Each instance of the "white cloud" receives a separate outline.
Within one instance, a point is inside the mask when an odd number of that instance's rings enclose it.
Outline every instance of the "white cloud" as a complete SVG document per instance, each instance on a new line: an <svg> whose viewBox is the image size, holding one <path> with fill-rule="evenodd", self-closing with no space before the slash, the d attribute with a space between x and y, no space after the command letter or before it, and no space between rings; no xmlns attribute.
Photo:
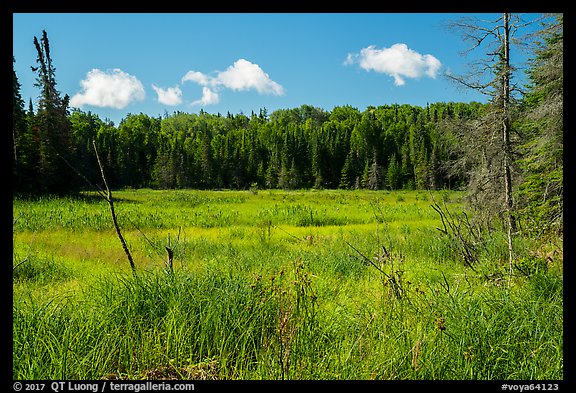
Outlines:
<svg viewBox="0 0 576 393"><path fill-rule="evenodd" d="M152 86L156 93L158 97L158 101L163 104L173 106L178 105L182 103L182 93L181 89L177 86L164 89L160 88L153 84Z"/></svg>
<svg viewBox="0 0 576 393"><path fill-rule="evenodd" d="M101 107L111 107L117 109L123 109L129 104L134 101L143 100L145 97L145 91L143 85L136 77L125 72L119 69L115 69L105 72L98 69L93 69L87 73L86 79L80 81L81 91L73 96L70 101L70 106L79 107L86 105Z"/></svg>
<svg viewBox="0 0 576 393"><path fill-rule="evenodd" d="M389 48L378 49L374 46L370 46L362 49L359 54L348 54L344 64L349 64L358 63L360 67L368 71L373 71L386 74L393 77L396 85L400 86L405 84L405 78L418 78L425 75L430 77L435 78L441 66L441 62L435 57L429 54L423 55L415 51L408 48L406 44L400 43L393 45Z"/></svg>
<svg viewBox="0 0 576 393"><path fill-rule="evenodd" d="M228 67L225 71L219 72L213 77L197 71L190 71L186 73L182 79L182 82L191 81L203 86L203 95L201 99L191 104L211 105L219 102L219 97L218 90L222 88L227 88L235 91L254 90L261 94L283 95L285 91L281 85L271 79L268 74L263 71L260 66L244 59L239 59L232 65Z"/></svg>
<svg viewBox="0 0 576 393"><path fill-rule="evenodd" d="M347 57L343 64L345 65L349 65L353 64L358 55L355 55L351 53L350 52L347 56Z"/></svg>
<svg viewBox="0 0 576 393"><path fill-rule="evenodd" d="M201 99L193 102L192 103L191 105L201 105L203 106L216 104L219 102L220 98L219 99L219 94L213 91L209 88L205 86L204 88L203 86L203 94Z"/></svg>
<svg viewBox="0 0 576 393"><path fill-rule="evenodd" d="M217 79L218 83L233 90L245 90L254 89L261 94L265 94L284 95L284 89L281 85L270 79L269 75L262 70L258 65L244 59L239 59L225 71L218 73Z"/></svg>
<svg viewBox="0 0 576 393"><path fill-rule="evenodd" d="M182 82L189 81L195 82L203 86L206 86L210 84L210 77L200 72L194 71L190 71L186 73L186 75L182 78Z"/></svg>

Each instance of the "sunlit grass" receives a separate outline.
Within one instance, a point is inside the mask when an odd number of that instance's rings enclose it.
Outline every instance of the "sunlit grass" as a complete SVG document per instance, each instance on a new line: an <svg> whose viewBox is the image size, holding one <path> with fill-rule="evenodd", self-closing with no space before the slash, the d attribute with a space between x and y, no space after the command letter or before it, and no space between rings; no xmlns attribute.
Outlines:
<svg viewBox="0 0 576 393"><path fill-rule="evenodd" d="M563 378L562 292L562 259L549 263L530 277L516 276L510 289L505 284L507 246L504 234L493 233L474 271L465 267L450 241L435 228L442 226L437 213L430 207L431 195L425 192L313 191L191 191L128 190L115 192L117 217L139 272L134 278L112 225L107 204L90 193L81 198L49 198L33 201L15 200L13 205L14 325L14 379L96 379L105 377L144 378L169 370L181 378L201 369L214 378L273 379L559 379ZM460 206L460 192L435 192L432 197L446 199L455 210ZM517 255L529 255L530 242L519 237L514 244ZM166 247L173 251L173 270L168 269Z"/></svg>

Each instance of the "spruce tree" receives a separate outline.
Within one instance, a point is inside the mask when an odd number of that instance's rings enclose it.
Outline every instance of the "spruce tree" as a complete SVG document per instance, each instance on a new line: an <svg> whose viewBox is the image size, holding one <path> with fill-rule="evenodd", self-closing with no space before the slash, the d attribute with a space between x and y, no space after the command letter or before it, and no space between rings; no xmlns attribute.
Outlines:
<svg viewBox="0 0 576 393"><path fill-rule="evenodd" d="M524 100L525 108L521 126L528 139L521 148L523 155L518 163L524 175L517 194L521 216L525 223L524 229L537 237L554 233L560 236L563 232L563 15L558 15L551 21L547 22L539 34L541 40L536 49L536 56L532 61L528 74L532 85Z"/></svg>
<svg viewBox="0 0 576 393"><path fill-rule="evenodd" d="M62 99L59 92L56 88L55 71L50 53L50 46L46 31L43 31L40 41L34 36L34 43L37 53L37 59L38 67L31 67L37 74L35 86L41 90L38 102L38 108L34 123L38 131L38 166L37 191L41 193L54 193L61 194L70 191L74 185L70 179L77 179L70 167L74 152L70 122L68 118L68 112L69 98L66 94Z"/></svg>

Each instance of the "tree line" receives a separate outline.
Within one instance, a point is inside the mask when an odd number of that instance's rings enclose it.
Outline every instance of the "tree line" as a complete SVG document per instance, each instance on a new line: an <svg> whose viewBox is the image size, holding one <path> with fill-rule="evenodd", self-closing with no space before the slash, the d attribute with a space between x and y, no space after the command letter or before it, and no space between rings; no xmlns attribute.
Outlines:
<svg viewBox="0 0 576 393"><path fill-rule="evenodd" d="M73 192L99 180L99 173L92 141L95 141L111 186L115 188L130 187L224 189L271 188L290 189L309 188L426 189L453 188L463 185L464 178L447 172L442 164L451 158L447 146L450 142L438 130L440 124L447 119L471 119L479 116L487 107L483 103L435 103L422 107L410 105L388 105L368 108L362 112L352 106L338 106L329 111L308 105L290 109L280 109L268 114L265 107L256 114L221 114L177 112L154 118L146 114L128 114L117 126L91 112L68 108L68 96L61 98L56 86L47 37L44 31L42 38L37 46L39 67L34 67L41 92L36 110L30 100L27 112L20 96L18 80L14 72L14 191L33 194Z"/></svg>
<svg viewBox="0 0 576 393"><path fill-rule="evenodd" d="M257 113L221 114L176 112L155 117L144 114L128 114L117 126L89 111L69 108L69 97L58 92L48 38L45 31L33 41L38 54L36 66L32 66L40 93L35 109L31 99L26 110L17 76L13 70L13 193L32 195L76 192L99 182L100 175L93 144L97 147L110 186L116 188L129 187L223 189L291 189L312 188L370 189L374 190L466 188L474 191L475 197L488 196L482 203L495 199L481 189L501 189L504 180L514 194L507 195L508 208L514 207L515 215L524 214L536 223L561 222L563 207L562 155L563 149L562 105L563 101L563 20L561 15L542 25L527 74L528 89L519 100L497 93L486 103L431 102L424 107L404 104L372 106L362 111L348 105L335 107L330 111L308 105L269 112L263 107ZM496 90L513 79L513 71L502 54L506 47L502 45L493 69ZM505 127L509 140L503 149L494 130L486 125L501 122L502 107L505 111ZM504 159L507 174L498 181L494 168L502 165Z"/></svg>
<svg viewBox="0 0 576 393"><path fill-rule="evenodd" d="M350 106L336 107L331 112L305 105L295 109L277 110L267 116L265 108L248 116L241 114L177 113L161 118L154 118L144 114L129 115L116 127L101 121L93 114L75 110L70 114L71 129L77 143L76 150L85 163L93 162L90 140L95 139L99 150L106 161L107 170L115 187L195 188L208 189L245 189L250 187L290 189L309 188L339 188L400 189L457 187L464 180L443 171L442 162L448 159L446 143L436 131L436 124L445 118L473 116L484 107L479 104L431 104L425 108L407 105L398 105L369 108L363 112Z"/></svg>
<svg viewBox="0 0 576 393"><path fill-rule="evenodd" d="M478 103L435 103L424 108L408 105L393 105L367 109L363 112L350 106L336 107L330 112L306 105L293 109L277 110L267 117L265 108L257 115L193 113L179 112L161 117L151 117L145 114L128 114L117 127L92 113L74 109L67 118L71 135L70 162L90 179L97 180L98 174L91 142L95 140L113 187L199 188L206 189L222 188L245 189L249 187L293 189L302 188L324 188L415 189L457 187L462 184L463 178L453 177L443 169L442 163L450 158L446 147L449 142L436 131L441 120L478 116L486 106ZM22 183L31 193L39 186L33 177ZM51 191L58 192L59 184L53 184ZM33 120L35 115L30 111L27 116ZM68 179L70 187L77 182Z"/></svg>

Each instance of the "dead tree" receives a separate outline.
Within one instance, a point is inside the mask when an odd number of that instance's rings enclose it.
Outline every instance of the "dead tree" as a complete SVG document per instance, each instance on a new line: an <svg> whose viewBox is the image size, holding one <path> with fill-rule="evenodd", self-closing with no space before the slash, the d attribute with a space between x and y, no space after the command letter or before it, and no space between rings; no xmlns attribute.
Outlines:
<svg viewBox="0 0 576 393"><path fill-rule="evenodd" d="M522 90L512 81L515 69L511 64L510 55L510 47L515 34L524 22L517 16L505 13L491 21L482 20L475 18L463 18L451 23L448 27L460 33L464 40L472 43L471 47L466 53L481 47L486 55L472 65L472 70L468 75L460 76L448 74L448 78L467 88L472 89L490 97L490 104L486 113L480 121L467 129L472 132L470 139L477 139L488 144L478 149L469 149L468 153L476 156L474 165L471 169L473 173L469 187L470 194L485 194L485 200L496 197L500 204L497 212L493 212L505 217L508 241L508 257L511 277L513 262L513 236L516 231L516 221L514 215L514 204L512 196L512 149L511 134L513 94ZM486 209L486 205L480 201L481 209Z"/></svg>
<svg viewBox="0 0 576 393"><path fill-rule="evenodd" d="M130 264L133 274L136 275L136 267L130 252L128 248L119 226L117 220L114 208L114 203L112 193L109 187L107 182L102 164L98 153L95 141L93 140L93 145L96 156L100 170L102 179L106 189L107 194L103 195L104 199L108 202L114 226L119 239Z"/></svg>

